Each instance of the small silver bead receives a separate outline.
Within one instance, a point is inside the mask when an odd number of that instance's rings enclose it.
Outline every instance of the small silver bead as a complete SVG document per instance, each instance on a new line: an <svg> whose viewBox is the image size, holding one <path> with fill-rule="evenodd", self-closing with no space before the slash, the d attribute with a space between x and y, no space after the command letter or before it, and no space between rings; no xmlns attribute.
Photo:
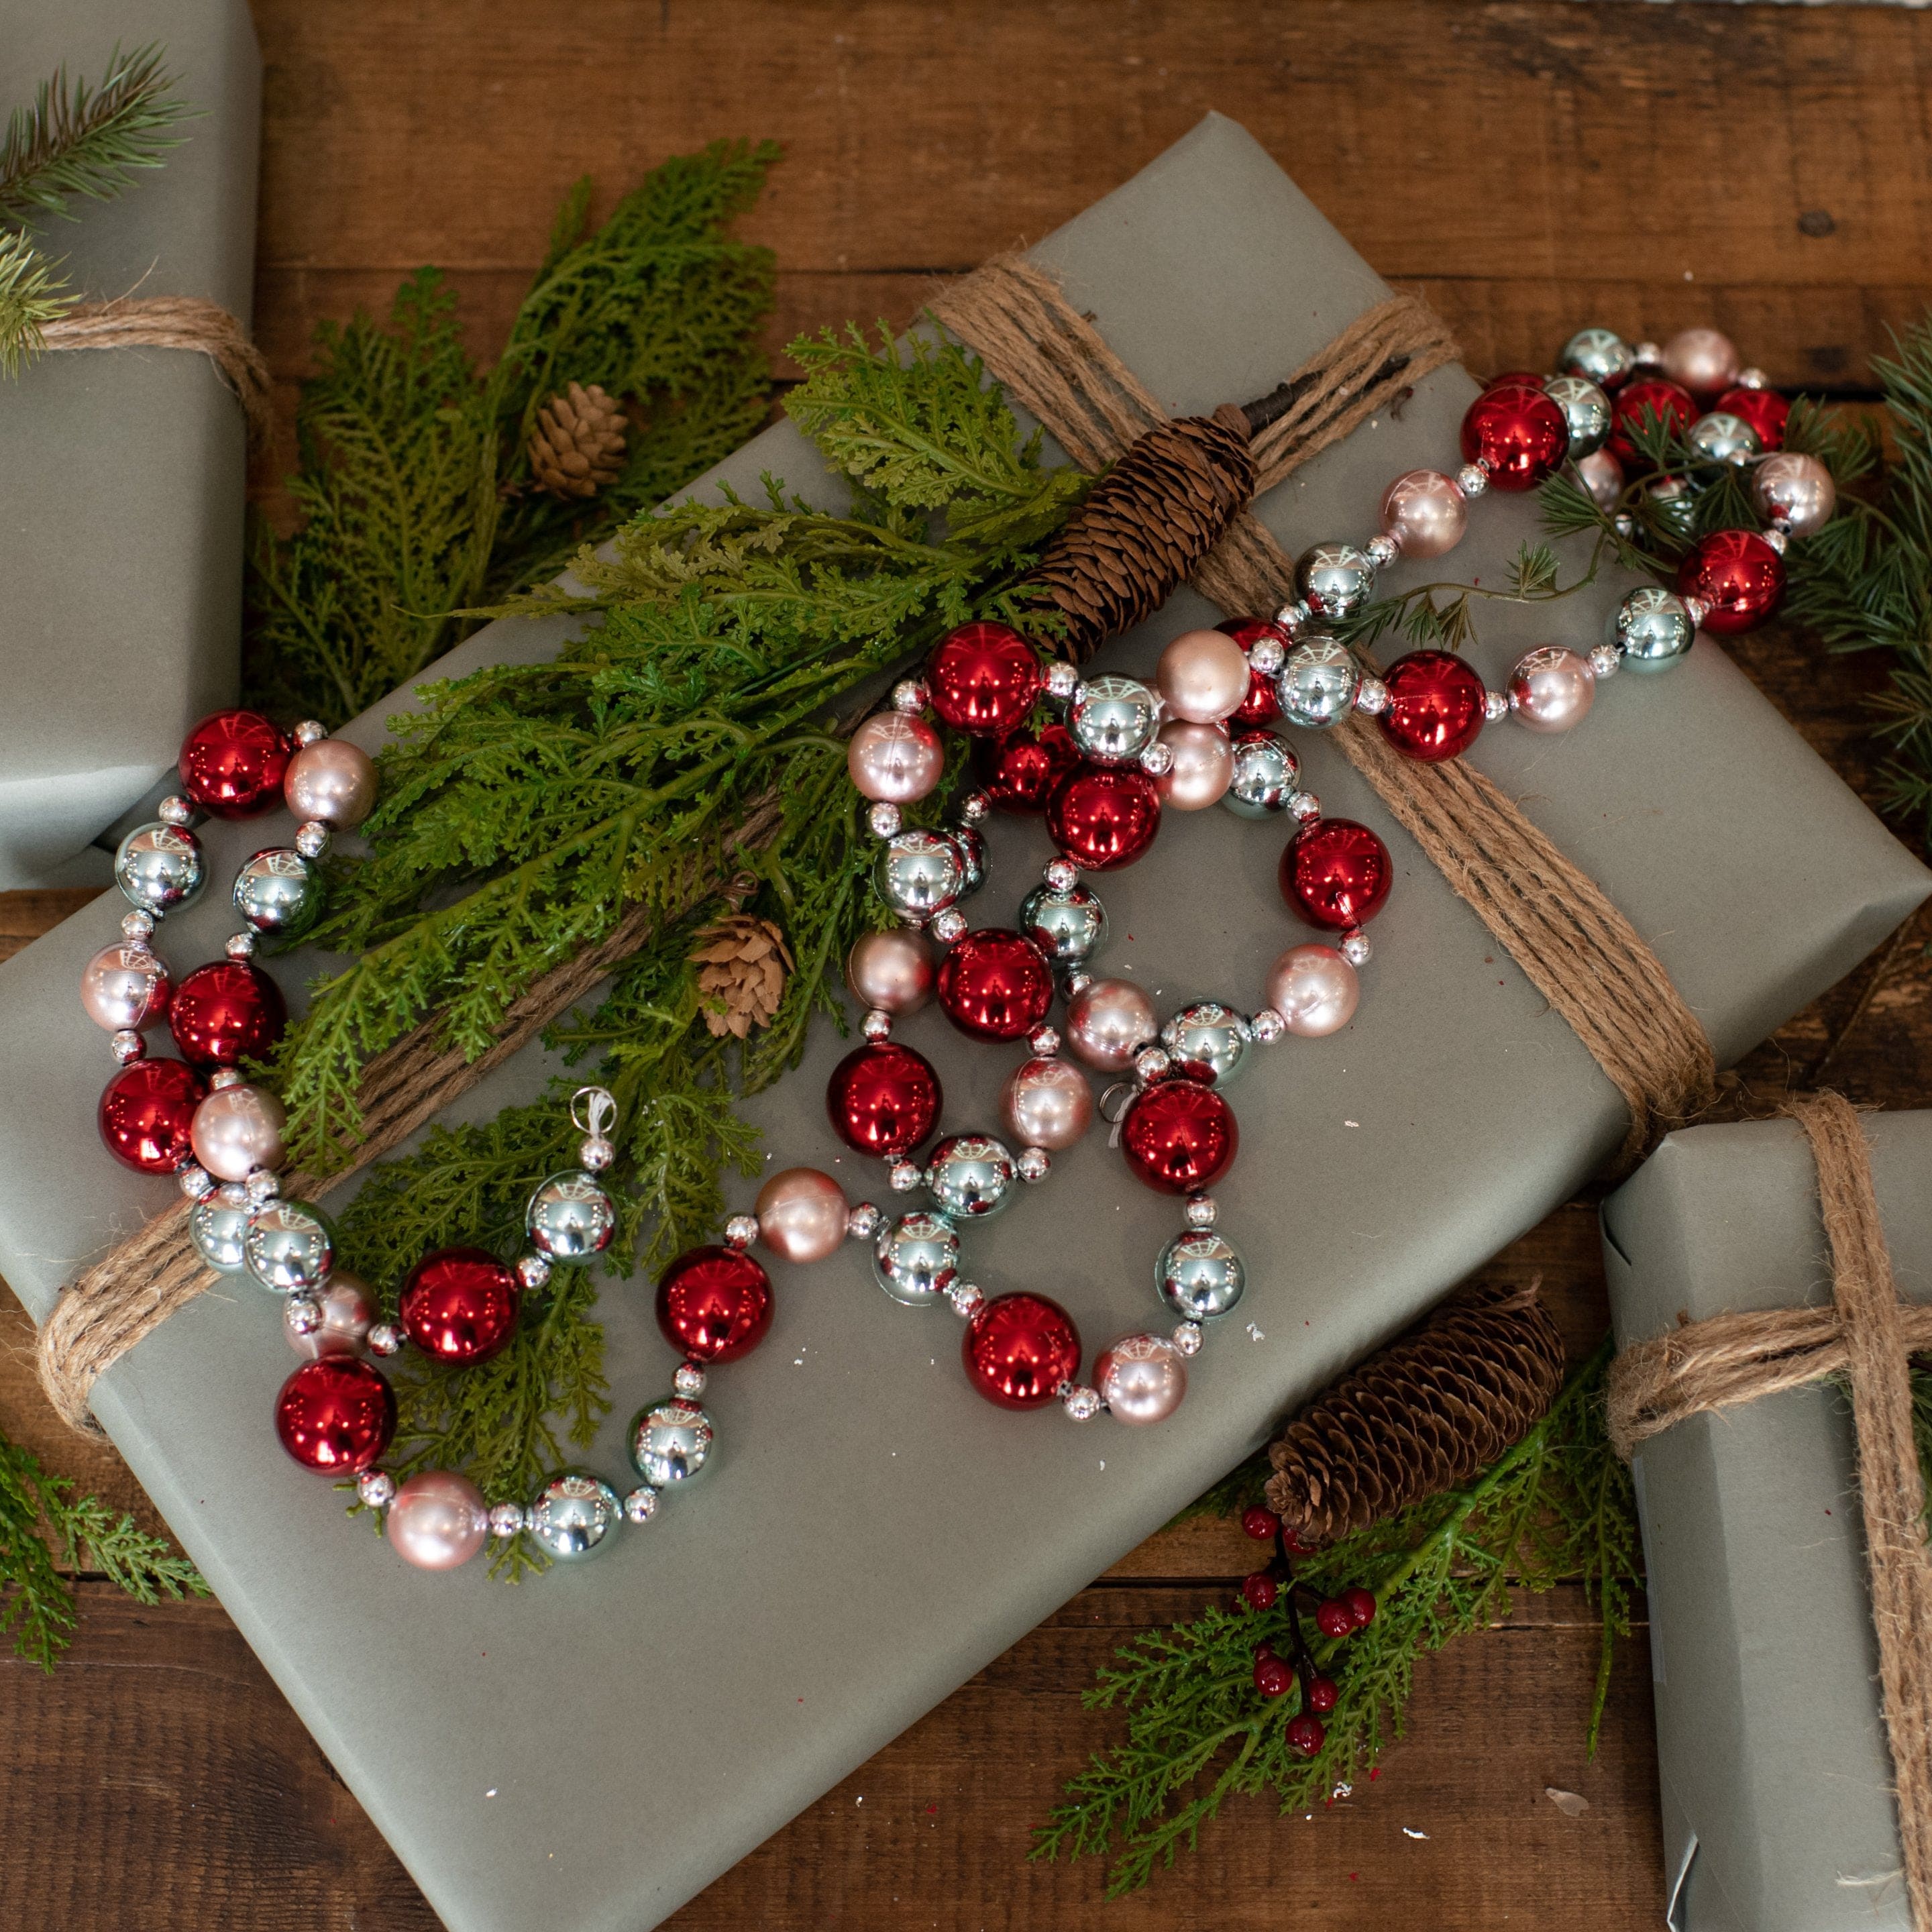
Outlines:
<svg viewBox="0 0 1932 1932"><path fill-rule="evenodd" d="M327 728L318 721L310 719L300 722L293 728L292 735L299 746L305 748L328 736Z"/></svg>
<svg viewBox="0 0 1932 1932"><path fill-rule="evenodd" d="M925 685L916 679L902 680L894 686L892 699L892 705L896 710L909 715L919 713L925 710L929 700L929 694Z"/></svg>
<svg viewBox="0 0 1932 1932"><path fill-rule="evenodd" d="M1606 643L1595 645L1588 654L1593 674L1600 681L1614 676L1619 668L1621 654L1614 646Z"/></svg>
<svg viewBox="0 0 1932 1932"><path fill-rule="evenodd" d="M707 1384L705 1370L696 1362L687 1360L679 1366L674 1376L674 1388L677 1395L694 1399L701 1394Z"/></svg>
<svg viewBox="0 0 1932 1932"><path fill-rule="evenodd" d="M578 1153L580 1166L594 1172L604 1171L613 1163L616 1154L615 1144L606 1137L595 1135L587 1138L580 1144Z"/></svg>
<svg viewBox="0 0 1932 1932"><path fill-rule="evenodd" d="M954 1312L962 1319L970 1318L985 1300L983 1292L975 1283L962 1280L954 1281L946 1291L947 1300Z"/></svg>
<svg viewBox="0 0 1932 1932"><path fill-rule="evenodd" d="M125 938L133 945L144 947L156 930L156 921L152 914L136 909L125 914L121 922L121 928Z"/></svg>
<svg viewBox="0 0 1932 1932"><path fill-rule="evenodd" d="M1664 352L1660 346L1652 341L1643 340L1631 345L1631 352L1634 365L1660 367L1664 362Z"/></svg>
<svg viewBox="0 0 1932 1932"><path fill-rule="evenodd" d="M1762 532L1762 540L1777 553L1782 554L1786 551L1789 541L1786 533L1774 522L1772 526Z"/></svg>
<svg viewBox="0 0 1932 1932"><path fill-rule="evenodd" d="M1185 1216L1190 1227L1204 1228L1214 1226L1218 1214L1217 1204L1211 1194L1200 1192L1188 1196L1184 1209Z"/></svg>
<svg viewBox="0 0 1932 1932"><path fill-rule="evenodd" d="M889 1185L894 1192L908 1193L918 1189L923 1183L924 1171L916 1162L901 1159L893 1162L889 1170L888 1177Z"/></svg>
<svg viewBox="0 0 1932 1932"><path fill-rule="evenodd" d="M1069 1382L1062 1384L1058 1393L1066 1413L1076 1422L1085 1422L1093 1419L1100 1414L1102 1403L1098 1391L1090 1387Z"/></svg>
<svg viewBox="0 0 1932 1932"><path fill-rule="evenodd" d="M869 1041L880 1042L888 1039L892 1030L892 1016L882 1009L872 1009L863 1017L862 1028L864 1037Z"/></svg>
<svg viewBox="0 0 1932 1932"><path fill-rule="evenodd" d="M633 1526L641 1526L650 1522L658 1512L658 1492L646 1485L640 1485L625 1495L622 1505L625 1520Z"/></svg>
<svg viewBox="0 0 1932 1932"><path fill-rule="evenodd" d="M1288 808L1292 815L1304 824L1312 823L1322 817L1322 806L1317 795L1309 790L1298 790L1290 797Z"/></svg>
<svg viewBox="0 0 1932 1932"><path fill-rule="evenodd" d="M987 818L992 809L992 801L986 793L976 790L967 794L961 802L960 810L962 819L969 824L979 824Z"/></svg>
<svg viewBox="0 0 1932 1932"><path fill-rule="evenodd" d="M1202 1344L1203 1332L1198 1324L1191 1321L1180 1322L1174 1330L1171 1338L1174 1348L1183 1357L1191 1357L1198 1353Z"/></svg>
<svg viewBox="0 0 1932 1932"><path fill-rule="evenodd" d="M956 943L968 931L968 923L964 916L956 909L950 908L936 916L931 922L929 931L939 944L949 946Z"/></svg>
<svg viewBox="0 0 1932 1932"><path fill-rule="evenodd" d="M847 1235L848 1239L868 1243L873 1239L883 1219L881 1210L874 1204L868 1202L860 1202L849 1210L847 1219Z"/></svg>
<svg viewBox="0 0 1932 1932"><path fill-rule="evenodd" d="M1256 640L1249 650L1248 656L1251 669L1271 677L1279 672L1286 660L1286 646L1277 636L1267 635Z"/></svg>
<svg viewBox="0 0 1932 1932"><path fill-rule="evenodd" d="M374 1324L368 1331L367 1342L370 1352L380 1357L392 1357L400 1352L404 1339L396 1325L385 1322Z"/></svg>
<svg viewBox="0 0 1932 1932"><path fill-rule="evenodd" d="M532 1290L542 1288L550 1278L550 1265L548 1258L539 1254L532 1253L524 1256L517 1263L517 1274L524 1288Z"/></svg>
<svg viewBox="0 0 1932 1932"><path fill-rule="evenodd" d="M1142 769L1150 776L1160 777L1171 769L1173 763L1173 754L1170 746L1156 739L1144 748L1139 755L1138 762Z"/></svg>
<svg viewBox="0 0 1932 1932"><path fill-rule="evenodd" d="M238 1067L224 1066L215 1070L210 1077L209 1084L212 1090L218 1091L246 1084L246 1077Z"/></svg>
<svg viewBox="0 0 1932 1932"><path fill-rule="evenodd" d="M1070 700L1076 694L1081 680L1076 668L1062 661L1054 661L1047 665L1045 673L1045 688L1048 695L1054 700L1064 702Z"/></svg>
<svg viewBox="0 0 1932 1932"><path fill-rule="evenodd" d="M1044 882L1054 892L1063 894L1070 892L1078 884L1079 878L1078 868L1069 860L1061 857L1048 862L1043 871Z"/></svg>
<svg viewBox="0 0 1932 1932"><path fill-rule="evenodd" d="M201 1200L216 1190L216 1183L204 1168L191 1162L178 1171L177 1178L182 1192L190 1200Z"/></svg>
<svg viewBox="0 0 1932 1932"><path fill-rule="evenodd" d="M1046 1149L1036 1146L1029 1146L1022 1149L1016 1159L1017 1170L1022 1180L1030 1184L1036 1184L1044 1180L1050 1173L1052 1165L1051 1156Z"/></svg>
<svg viewBox="0 0 1932 1932"><path fill-rule="evenodd" d="M386 1508L394 1500L397 1486L394 1477L387 1472L376 1468L364 1471L358 1478L357 1488L360 1500L368 1507L380 1510Z"/></svg>
<svg viewBox="0 0 1932 1932"><path fill-rule="evenodd" d="M180 794L173 794L163 799L157 808L157 815L162 822L177 827L188 826L195 815L195 808L189 800Z"/></svg>
<svg viewBox="0 0 1932 1932"><path fill-rule="evenodd" d="M730 1217L725 1223L724 1239L727 1244L741 1251L748 1248L758 1237L758 1226L755 1216L740 1214Z"/></svg>
<svg viewBox="0 0 1932 1932"><path fill-rule="evenodd" d="M318 860L328 851L330 842L329 827L320 820L309 820L299 826L296 835L295 842L297 850L304 857Z"/></svg>
<svg viewBox="0 0 1932 1932"><path fill-rule="evenodd" d="M489 1530L492 1537L505 1541L520 1534L526 1526L526 1512L521 1505L512 1502L504 1502L493 1505L489 1510Z"/></svg>
<svg viewBox="0 0 1932 1932"><path fill-rule="evenodd" d="M1489 486L1487 466L1480 462L1466 464L1459 469L1456 478L1456 484L1466 497L1473 500L1484 494Z"/></svg>
<svg viewBox="0 0 1932 1932"><path fill-rule="evenodd" d="M256 940L253 932L243 931L229 936L225 943L226 956L232 959L246 960L252 957L256 949Z"/></svg>
<svg viewBox="0 0 1932 1932"><path fill-rule="evenodd" d="M146 1042L141 1033L134 1029L122 1029L111 1035L110 1046L117 1062L124 1066L144 1058L146 1054Z"/></svg>
<svg viewBox="0 0 1932 1932"><path fill-rule="evenodd" d="M1736 380L1738 386L1749 389L1762 389L1768 386L1768 377L1762 370L1754 365L1748 367L1739 371Z"/></svg>
<svg viewBox="0 0 1932 1932"><path fill-rule="evenodd" d="M280 1184L278 1175L266 1169L250 1173L243 1184L247 1204L253 1210L258 1210L279 1196Z"/></svg>
<svg viewBox="0 0 1932 1932"><path fill-rule="evenodd" d="M1168 1074L1172 1064L1170 1056L1164 1049L1158 1047L1148 1047L1136 1055L1133 1064L1136 1076L1142 1083L1149 1084L1159 1082Z"/></svg>
<svg viewBox="0 0 1932 1932"><path fill-rule="evenodd" d="M1615 518L1613 526L1619 537L1628 542L1635 536L1636 526L1634 518L1628 512L1622 512Z"/></svg>
<svg viewBox="0 0 1932 1932"><path fill-rule="evenodd" d="M1359 685L1354 701L1355 709L1368 716L1378 715L1388 709L1389 697L1386 685L1381 679L1372 676L1364 676Z"/></svg>
<svg viewBox="0 0 1932 1932"><path fill-rule="evenodd" d="M1387 535L1378 533L1369 539L1363 547L1365 553L1378 571L1387 568L1395 561L1400 554L1398 545Z"/></svg>
<svg viewBox="0 0 1932 1932"><path fill-rule="evenodd" d="M1284 604L1276 611L1273 621L1277 627L1291 634L1308 624L1312 615L1305 602L1297 599Z"/></svg>
<svg viewBox="0 0 1932 1932"><path fill-rule="evenodd" d="M898 806L889 801L879 801L871 805L868 814L868 822L872 834L881 838L889 838L896 835L901 827L902 815Z"/></svg>
<svg viewBox="0 0 1932 1932"><path fill-rule="evenodd" d="M1351 964L1358 968L1367 964L1372 956L1372 945L1366 933L1358 929L1345 935L1341 940L1338 949Z"/></svg>
<svg viewBox="0 0 1932 1932"><path fill-rule="evenodd" d="M1068 974L1064 983L1066 994L1070 1000L1094 983L1092 976L1082 970Z"/></svg>
<svg viewBox="0 0 1932 1932"><path fill-rule="evenodd" d="M1486 720L1490 722L1498 722L1508 714L1510 707L1507 691L1493 689L1485 692L1484 713Z"/></svg>
<svg viewBox="0 0 1932 1932"><path fill-rule="evenodd" d="M1059 1032L1050 1027L1041 1027L1029 1037L1028 1046L1034 1056L1042 1058L1052 1058L1058 1054L1062 1042Z"/></svg>
<svg viewBox="0 0 1932 1932"><path fill-rule="evenodd" d="M1252 1016L1250 1024L1251 1033L1257 1042L1262 1045L1271 1045L1278 1042L1286 1034L1286 1023L1283 1016L1271 1007L1264 1007Z"/></svg>
<svg viewBox="0 0 1932 1932"><path fill-rule="evenodd" d="M320 1300L314 1294L305 1292L292 1295L285 1305L284 1322L292 1335L305 1336L315 1334L323 1326L326 1318Z"/></svg>

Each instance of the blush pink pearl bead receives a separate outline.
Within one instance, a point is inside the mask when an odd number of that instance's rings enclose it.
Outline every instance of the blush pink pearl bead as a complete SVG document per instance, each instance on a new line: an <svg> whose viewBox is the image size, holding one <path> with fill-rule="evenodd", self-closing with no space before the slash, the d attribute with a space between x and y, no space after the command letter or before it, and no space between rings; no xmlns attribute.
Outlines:
<svg viewBox="0 0 1932 1932"><path fill-rule="evenodd" d="M322 1326L305 1334L297 1333L288 1319L296 1303L293 1297L284 1302L284 1334L292 1348L299 1354L312 1360L326 1355L361 1353L377 1314L374 1300L363 1281L347 1270L335 1269L317 1298L322 1312Z"/></svg>
<svg viewBox="0 0 1932 1932"><path fill-rule="evenodd" d="M1157 739L1172 754L1171 766L1156 780L1162 803L1178 811L1198 811L1216 803L1227 791L1234 772L1232 746L1226 731L1217 724L1171 721L1160 728Z"/></svg>
<svg viewBox="0 0 1932 1932"><path fill-rule="evenodd" d="M1072 996L1067 1004L1066 1034L1070 1048L1079 1059L1101 1072L1120 1072L1130 1065L1136 1051L1156 1040L1160 1027L1151 1000L1141 987L1127 980L1096 979Z"/></svg>
<svg viewBox="0 0 1932 1932"><path fill-rule="evenodd" d="M1156 683L1168 718L1201 724L1216 724L1231 716L1246 698L1250 688L1250 673L1246 655L1230 635L1216 630L1196 630L1175 638L1163 651L1156 670Z"/></svg>
<svg viewBox="0 0 1932 1932"><path fill-rule="evenodd" d="M144 1029L164 1016L172 993L171 981L165 967L154 953L118 944L105 948L92 957L83 970L80 992L83 1010L96 1024L110 1031Z"/></svg>
<svg viewBox="0 0 1932 1932"><path fill-rule="evenodd" d="M902 928L864 935L854 944L846 964L846 982L854 998L864 1006L897 1015L916 1012L928 1004L934 992L936 970L931 944L920 932Z"/></svg>
<svg viewBox="0 0 1932 1932"><path fill-rule="evenodd" d="M1835 483L1828 470L1815 458L1798 452L1780 452L1762 458L1752 470L1752 486L1758 503L1768 516L1784 519L1792 536L1808 537L1829 521L1836 508Z"/></svg>
<svg viewBox="0 0 1932 1932"><path fill-rule="evenodd" d="M1663 368L1666 376L1700 398L1709 398L1736 384L1739 369L1738 352L1730 339L1716 329L1692 327L1673 335L1663 346Z"/></svg>
<svg viewBox="0 0 1932 1932"><path fill-rule="evenodd" d="M867 800L908 805L924 798L933 790L944 772L944 748L938 732L923 719L893 710L873 716L857 728L848 745L848 770L854 788Z"/></svg>
<svg viewBox="0 0 1932 1932"><path fill-rule="evenodd" d="M487 1539L489 1519L483 1498L476 1486L456 1472L430 1469L409 1478L398 1489L388 1513L384 1533L398 1554L415 1567L434 1572L459 1568L478 1552Z"/></svg>
<svg viewBox="0 0 1932 1932"><path fill-rule="evenodd" d="M1606 448L1578 460L1575 466L1585 488L1600 509L1613 511L1624 486L1624 475L1617 458Z"/></svg>
<svg viewBox="0 0 1932 1932"><path fill-rule="evenodd" d="M1347 1024L1354 1013L1359 999L1359 982L1354 968L1337 950L1316 944L1305 944L1289 949L1278 958L1267 976L1268 1004L1282 1017L1290 1032L1304 1037L1319 1037L1334 1034Z"/></svg>
<svg viewBox="0 0 1932 1932"><path fill-rule="evenodd" d="M201 1166L220 1181L243 1181L255 1170L278 1171L285 1160L283 1134L286 1118L280 1101L268 1090L242 1083L218 1088L200 1103L193 1118L190 1134L194 1157Z"/></svg>
<svg viewBox="0 0 1932 1932"><path fill-rule="evenodd" d="M322 738L297 751L290 762L284 780L284 796L290 809L302 820L320 820L338 830L350 830L362 824L376 802L379 780L374 762L358 747L340 739Z"/></svg>
<svg viewBox="0 0 1932 1932"><path fill-rule="evenodd" d="M1546 645L1526 653L1515 666L1508 688L1511 709L1518 722L1532 731L1552 735L1571 730L1589 712L1594 698L1595 676L1588 658L1565 647Z"/></svg>
<svg viewBox="0 0 1932 1932"><path fill-rule="evenodd" d="M760 1190L754 1208L761 1240L779 1258L796 1264L812 1264L827 1258L838 1249L846 1237L848 1208L844 1193L835 1180L820 1171L800 1167L786 1169L771 1177Z"/></svg>
<svg viewBox="0 0 1932 1932"><path fill-rule="evenodd" d="M1143 1332L1120 1338L1100 1355L1094 1366L1094 1384L1115 1421L1144 1426L1165 1420L1179 1408L1186 1389L1185 1361L1166 1337Z"/></svg>
<svg viewBox="0 0 1932 1932"><path fill-rule="evenodd" d="M1380 526L1406 558L1430 559L1444 554L1461 541L1467 525L1466 500L1454 479L1438 471L1424 469L1406 472L1394 479L1386 489L1380 508Z"/></svg>
<svg viewBox="0 0 1932 1932"><path fill-rule="evenodd" d="M1091 1090L1084 1076L1071 1063L1057 1058L1034 1058L1022 1064L1010 1077L1001 1094L1000 1114L1004 1126L1019 1144L1058 1151L1074 1145L1084 1136L1092 1121L1094 1109Z"/></svg>

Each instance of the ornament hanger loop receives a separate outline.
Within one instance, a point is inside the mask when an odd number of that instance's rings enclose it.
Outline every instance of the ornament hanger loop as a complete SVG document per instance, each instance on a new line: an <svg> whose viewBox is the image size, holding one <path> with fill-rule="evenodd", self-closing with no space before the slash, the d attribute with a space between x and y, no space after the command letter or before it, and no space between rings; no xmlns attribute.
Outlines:
<svg viewBox="0 0 1932 1932"><path fill-rule="evenodd" d="M616 1118L617 1107L614 1096L607 1089L592 1084L578 1090L571 1102L571 1118L574 1126L584 1134L603 1138Z"/></svg>

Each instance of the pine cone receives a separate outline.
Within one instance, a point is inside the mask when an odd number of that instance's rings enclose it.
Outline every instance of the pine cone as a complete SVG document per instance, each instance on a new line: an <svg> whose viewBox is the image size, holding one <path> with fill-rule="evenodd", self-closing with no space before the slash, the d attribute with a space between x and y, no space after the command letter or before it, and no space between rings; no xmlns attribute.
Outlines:
<svg viewBox="0 0 1932 1932"><path fill-rule="evenodd" d="M536 484L560 498L587 499L620 475L626 447L626 420L621 406L596 384L586 388L572 381L566 393L554 396L539 409L536 428L528 445L529 459Z"/></svg>
<svg viewBox="0 0 1932 1932"><path fill-rule="evenodd" d="M1067 622L1054 648L1071 663L1084 664L1104 640L1150 616L1214 544L1252 496L1256 475L1245 432L1216 418L1192 417L1163 424L1139 436L1052 539L1028 580L1039 601L1058 608Z"/></svg>
<svg viewBox="0 0 1932 1932"><path fill-rule="evenodd" d="M1563 1383L1564 1356L1561 1339L1532 1282L1526 1290L1500 1284L1466 1289L1448 1300L1416 1328L1352 1371L1297 1416L1270 1447L1267 1501L1291 1532L1310 1548L1321 1547L1418 1501L1466 1483L1524 1436L1550 1408Z"/></svg>
<svg viewBox="0 0 1932 1932"><path fill-rule="evenodd" d="M748 914L732 913L713 922L700 933L692 958L699 964L698 981L706 1024L712 1035L744 1039L754 1025L768 1025L779 1005L792 962L778 926L770 921Z"/></svg>

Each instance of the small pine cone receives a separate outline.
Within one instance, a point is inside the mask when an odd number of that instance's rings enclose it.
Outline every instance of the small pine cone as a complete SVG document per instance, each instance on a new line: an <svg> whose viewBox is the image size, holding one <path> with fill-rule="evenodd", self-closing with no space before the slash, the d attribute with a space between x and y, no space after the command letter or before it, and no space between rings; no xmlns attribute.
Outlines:
<svg viewBox="0 0 1932 1932"><path fill-rule="evenodd" d="M744 1039L753 1026L768 1025L779 1006L792 961L778 926L770 921L748 914L732 913L713 922L700 932L691 958L700 965L698 978L706 1024L712 1035Z"/></svg>
<svg viewBox="0 0 1932 1932"><path fill-rule="evenodd" d="M554 396L539 409L536 428L528 445L529 459L536 484L560 498L587 499L620 475L626 449L626 420L621 406L596 384L586 388L572 381L566 392Z"/></svg>
<svg viewBox="0 0 1932 1932"><path fill-rule="evenodd" d="M1270 1447L1267 1501L1287 1528L1308 1548L1322 1547L1416 1502L1466 1483L1522 1438L1548 1411L1563 1384L1564 1356L1561 1339L1533 1284L1526 1289L1498 1285L1469 1288L1451 1297L1413 1329L1346 1376L1297 1416Z"/></svg>

